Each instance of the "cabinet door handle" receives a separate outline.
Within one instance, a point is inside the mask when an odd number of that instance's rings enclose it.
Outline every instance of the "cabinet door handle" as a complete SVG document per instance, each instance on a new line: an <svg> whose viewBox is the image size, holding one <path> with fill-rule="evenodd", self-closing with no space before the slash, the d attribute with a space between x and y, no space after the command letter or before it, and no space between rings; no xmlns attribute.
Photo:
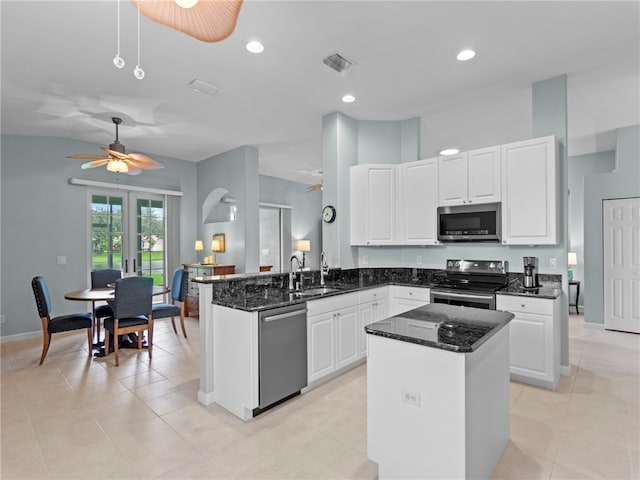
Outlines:
<svg viewBox="0 0 640 480"><path fill-rule="evenodd" d="M521 307L524 308L525 308L526 305L525 304L521 304Z"/></svg>

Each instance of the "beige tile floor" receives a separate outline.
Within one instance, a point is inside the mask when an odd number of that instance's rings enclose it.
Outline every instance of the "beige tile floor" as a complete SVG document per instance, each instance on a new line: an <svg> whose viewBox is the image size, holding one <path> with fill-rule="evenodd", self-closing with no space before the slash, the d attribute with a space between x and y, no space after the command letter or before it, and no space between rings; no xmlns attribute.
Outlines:
<svg viewBox="0 0 640 480"><path fill-rule="evenodd" d="M88 359L83 332L55 336L44 366L39 366L40 339L1 344L1 479L79 478L84 479L221 479L230 478L253 479L326 479L377 478L377 466L366 458L366 366L361 366L246 423L215 405L206 407L198 403L198 320L188 319L188 340L174 334L167 320L156 322L154 357L150 364L146 352L122 351L120 368L113 367L113 356L105 359ZM640 475L640 336L585 328L581 316L570 316L571 377L563 377L555 392L516 383L511 384L511 439L494 474L494 479L638 479Z"/></svg>

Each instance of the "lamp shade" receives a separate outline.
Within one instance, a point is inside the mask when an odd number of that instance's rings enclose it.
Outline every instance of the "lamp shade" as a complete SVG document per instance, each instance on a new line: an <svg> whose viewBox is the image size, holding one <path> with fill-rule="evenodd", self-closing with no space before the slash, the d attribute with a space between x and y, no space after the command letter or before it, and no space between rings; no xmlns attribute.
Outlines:
<svg viewBox="0 0 640 480"><path fill-rule="evenodd" d="M573 266L577 265L577 254L574 252L568 252L568 265Z"/></svg>
<svg viewBox="0 0 640 480"><path fill-rule="evenodd" d="M220 240L212 240L211 250L214 252L220 252L221 250Z"/></svg>
<svg viewBox="0 0 640 480"><path fill-rule="evenodd" d="M309 252L311 249L310 244L310 240L298 240L297 243L297 250L303 252Z"/></svg>
<svg viewBox="0 0 640 480"><path fill-rule="evenodd" d="M194 246L195 251L203 251L204 249L202 240L196 240L195 243L195 248Z"/></svg>

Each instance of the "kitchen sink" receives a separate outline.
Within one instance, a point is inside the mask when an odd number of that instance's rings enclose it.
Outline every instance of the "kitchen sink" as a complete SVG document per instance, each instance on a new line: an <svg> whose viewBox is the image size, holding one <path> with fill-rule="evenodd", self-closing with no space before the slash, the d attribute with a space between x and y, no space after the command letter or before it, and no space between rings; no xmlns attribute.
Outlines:
<svg viewBox="0 0 640 480"><path fill-rule="evenodd" d="M327 286L323 287L310 288L300 291L293 292L295 296L302 297L307 297L316 296L339 291L339 289L331 287L325 287Z"/></svg>

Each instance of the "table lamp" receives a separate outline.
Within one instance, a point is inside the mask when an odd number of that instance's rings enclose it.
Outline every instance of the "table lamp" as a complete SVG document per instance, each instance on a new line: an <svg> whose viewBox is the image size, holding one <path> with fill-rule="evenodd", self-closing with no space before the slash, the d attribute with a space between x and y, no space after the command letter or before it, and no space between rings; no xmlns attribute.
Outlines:
<svg viewBox="0 0 640 480"><path fill-rule="evenodd" d="M194 248L197 253L197 258L196 258L199 262L199 252L203 251L204 249L202 240L196 240L195 242L195 246Z"/></svg>
<svg viewBox="0 0 640 480"><path fill-rule="evenodd" d="M573 280L573 271L571 267L577 265L577 254L574 252L568 252L568 266L569 264L568 273L568 280L571 281Z"/></svg>
<svg viewBox="0 0 640 480"><path fill-rule="evenodd" d="M297 250L302 252L302 263L301 268L305 268L305 252L309 252L310 250L310 240L306 240L302 239L304 240L298 240L297 243Z"/></svg>
<svg viewBox="0 0 640 480"><path fill-rule="evenodd" d="M221 245L219 240L215 239L212 241L211 249L213 253L213 262L214 266L216 264L216 260L215 255L216 253L221 251Z"/></svg>

